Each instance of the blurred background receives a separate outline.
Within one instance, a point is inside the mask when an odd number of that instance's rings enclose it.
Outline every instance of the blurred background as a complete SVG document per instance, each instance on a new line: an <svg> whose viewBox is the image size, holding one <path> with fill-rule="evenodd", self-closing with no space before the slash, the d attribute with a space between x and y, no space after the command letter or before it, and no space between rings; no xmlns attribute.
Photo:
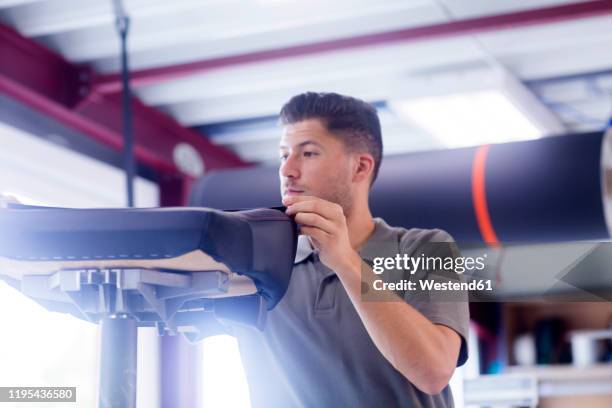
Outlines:
<svg viewBox="0 0 612 408"><path fill-rule="evenodd" d="M278 166L278 110L291 96L306 91L336 92L361 98L375 105L381 118L385 157L542 139L605 131L612 112L612 1L519 0L509 1L459 0L173 0L127 0L123 3L130 20L128 44L135 154L135 206L144 207L186 205L195 181L223 169ZM125 205L125 180L122 157L121 52L112 1L88 0L0 0L0 190L30 204L73 207L119 207ZM469 363L457 371L452 383L456 406L612 407L612 352L609 339L612 326L612 308L609 301L548 303L514 287L522 301L473 304ZM46 310L0 281L0 386L77 386L78 407L97 404L98 326ZM249 407L248 391L235 340L226 336L210 337L194 347L179 336L169 337L141 329L139 338L138 407ZM538 150L538 159L546 160L546 150Z"/></svg>

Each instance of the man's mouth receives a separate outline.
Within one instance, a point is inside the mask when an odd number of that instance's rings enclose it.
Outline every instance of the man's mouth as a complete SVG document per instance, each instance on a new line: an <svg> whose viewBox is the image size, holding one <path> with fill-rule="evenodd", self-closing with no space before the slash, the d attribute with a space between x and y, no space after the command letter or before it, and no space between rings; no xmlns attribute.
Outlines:
<svg viewBox="0 0 612 408"><path fill-rule="evenodd" d="M286 188L285 191L284 195L289 196L303 194L304 192L304 190L300 190L292 188Z"/></svg>

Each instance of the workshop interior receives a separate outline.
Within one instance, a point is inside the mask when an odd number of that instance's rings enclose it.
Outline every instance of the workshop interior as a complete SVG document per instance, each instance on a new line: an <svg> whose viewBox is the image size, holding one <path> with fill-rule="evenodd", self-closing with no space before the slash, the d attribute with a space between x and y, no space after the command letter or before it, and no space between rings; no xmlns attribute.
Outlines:
<svg viewBox="0 0 612 408"><path fill-rule="evenodd" d="M486 270L470 279L491 282L494 291L478 285L470 294L468 360L455 370L450 382L454 407L612 408L612 13L611 0L334 0L0 0L0 388L8 397L11 387L69 387L73 399L44 401L49 407L208 408L251 408L250 391L237 340L224 329L224 320L266 331L266 318L282 300L291 281L300 229L284 212L279 185L279 110L292 96L311 91L348 95L370 103L379 115L384 149L382 166L368 198L372 213L394 227L447 230L464 255L486 256ZM5 397L0 407L26 407L26 403Z"/></svg>

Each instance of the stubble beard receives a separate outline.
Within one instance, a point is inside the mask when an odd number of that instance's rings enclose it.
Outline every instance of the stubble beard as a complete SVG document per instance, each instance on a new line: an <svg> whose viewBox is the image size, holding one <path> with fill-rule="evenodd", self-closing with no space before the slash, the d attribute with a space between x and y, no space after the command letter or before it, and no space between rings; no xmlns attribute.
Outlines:
<svg viewBox="0 0 612 408"><path fill-rule="evenodd" d="M339 173L332 179L330 179L327 185L326 191L322 193L319 197L326 200L337 204L342 207L345 217L348 218L352 210L352 196L350 188L350 182L344 174Z"/></svg>

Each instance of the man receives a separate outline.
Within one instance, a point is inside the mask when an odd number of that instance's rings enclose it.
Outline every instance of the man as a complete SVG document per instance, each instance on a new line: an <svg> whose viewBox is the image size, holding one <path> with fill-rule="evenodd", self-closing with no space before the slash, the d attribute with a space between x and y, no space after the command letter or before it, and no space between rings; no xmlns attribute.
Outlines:
<svg viewBox="0 0 612 408"><path fill-rule="evenodd" d="M294 96L282 109L280 115L283 131L280 146L280 180L283 203L300 227L299 243L290 285L283 299L268 315L265 331L260 332L245 326L233 325L233 334L237 337L254 407L448 407L453 405L451 392L447 384L455 368L467 359L466 345L468 322L467 303L413 301L409 295L386 301L368 301L362 298L362 284L371 284L375 277L368 262L378 255L377 248L393 248L397 254L413 253L419 245L434 241L451 242L449 234L439 230L391 228L381 219L373 219L368 203L369 188L375 182L382 157L381 126L375 108L357 99L332 93L309 93Z"/></svg>

